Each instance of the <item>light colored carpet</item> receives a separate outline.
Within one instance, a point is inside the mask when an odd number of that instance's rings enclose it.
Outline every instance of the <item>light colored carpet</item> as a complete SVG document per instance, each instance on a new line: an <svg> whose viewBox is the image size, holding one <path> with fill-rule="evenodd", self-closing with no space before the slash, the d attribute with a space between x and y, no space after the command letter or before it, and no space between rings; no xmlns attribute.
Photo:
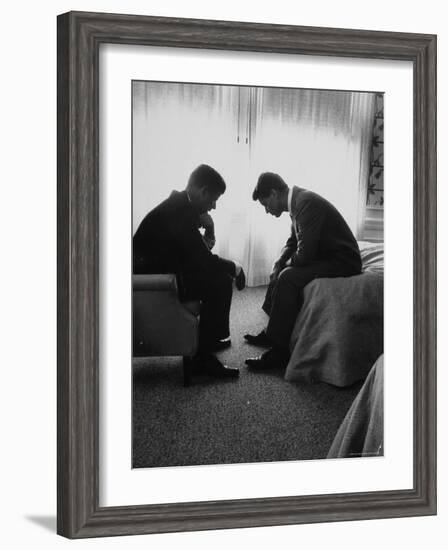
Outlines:
<svg viewBox="0 0 448 550"><path fill-rule="evenodd" d="M245 343L242 335L247 332L257 333L265 325L266 317L260 308L266 288L253 288L234 293L231 314L232 347L219 354L219 358L228 365L240 368L240 377L235 380L216 380L203 377L187 389L182 386L182 364L180 359L134 359L133 396L133 467L154 467L188 465L261 462L320 459L325 458L337 429L362 384L342 389L323 384L305 385L292 384L283 380L283 370L255 374L244 367L244 358L258 354L262 351Z"/></svg>

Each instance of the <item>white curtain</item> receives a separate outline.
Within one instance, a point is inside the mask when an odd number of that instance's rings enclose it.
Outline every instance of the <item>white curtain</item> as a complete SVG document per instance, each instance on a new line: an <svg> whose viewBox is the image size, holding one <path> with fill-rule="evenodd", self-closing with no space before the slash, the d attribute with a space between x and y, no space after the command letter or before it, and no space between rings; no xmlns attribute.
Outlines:
<svg viewBox="0 0 448 550"><path fill-rule="evenodd" d="M285 212L279 220L266 215L262 207L252 201L251 195L260 172L269 171L278 172L289 185L297 185L317 192L329 200L340 210L356 236L361 234L365 212L370 144L373 115L374 94L332 91L145 82L133 82L133 228L134 232L144 215L174 189L182 190L192 170L201 163L208 163L220 172L227 184L227 191L219 200L217 210L213 212L217 241L214 251L224 257L239 261L245 269L249 286L266 284L271 266L289 234L289 217Z"/></svg>
<svg viewBox="0 0 448 550"><path fill-rule="evenodd" d="M238 88L232 87L150 82L133 82L133 228L134 232L147 212L168 196L173 189L180 190L184 189L190 174L194 168L203 163L213 166L223 177L229 187L236 187L242 151L237 147L238 105ZM219 208L226 203L227 193L219 200Z"/></svg>

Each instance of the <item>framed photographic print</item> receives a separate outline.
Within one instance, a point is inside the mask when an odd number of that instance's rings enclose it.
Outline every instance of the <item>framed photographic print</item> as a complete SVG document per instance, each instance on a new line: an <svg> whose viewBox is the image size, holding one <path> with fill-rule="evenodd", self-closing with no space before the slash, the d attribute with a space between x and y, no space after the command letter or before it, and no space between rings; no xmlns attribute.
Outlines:
<svg viewBox="0 0 448 550"><path fill-rule="evenodd" d="M436 218L436 37L426 35L75 12L58 17L58 533L73 538L436 514L435 222Z"/></svg>

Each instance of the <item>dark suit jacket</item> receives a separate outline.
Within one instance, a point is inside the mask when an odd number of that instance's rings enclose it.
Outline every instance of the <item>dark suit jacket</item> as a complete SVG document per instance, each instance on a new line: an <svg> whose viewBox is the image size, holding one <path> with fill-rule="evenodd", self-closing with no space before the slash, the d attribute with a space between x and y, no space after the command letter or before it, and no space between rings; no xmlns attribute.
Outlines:
<svg viewBox="0 0 448 550"><path fill-rule="evenodd" d="M342 216L332 204L316 193L294 186L292 191L291 212L291 235L281 253L280 261L284 263L289 259L292 266L297 267L308 265L314 262L334 262L347 268L349 272L360 273L362 267L359 249L356 239Z"/></svg>
<svg viewBox="0 0 448 550"><path fill-rule="evenodd" d="M199 216L195 211L188 198L186 191L179 192L173 191L169 197L148 213L139 226L133 238L133 267L134 273L175 273L184 298L201 297L202 293L210 280L219 272L224 272L235 276L235 264L216 255L211 253L205 243L199 230Z"/></svg>

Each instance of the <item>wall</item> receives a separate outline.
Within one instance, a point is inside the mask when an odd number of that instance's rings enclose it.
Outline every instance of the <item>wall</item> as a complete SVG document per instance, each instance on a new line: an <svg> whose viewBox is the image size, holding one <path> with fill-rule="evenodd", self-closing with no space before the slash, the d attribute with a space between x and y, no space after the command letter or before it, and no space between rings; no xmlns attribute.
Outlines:
<svg viewBox="0 0 448 550"><path fill-rule="evenodd" d="M446 343L442 340L447 328L446 318L447 292L440 283L439 346L439 513L438 517L266 528L69 542L55 535L55 486L56 447L55 443L56 283L55 257L56 243L55 209L56 125L56 15L69 9L282 23L305 25L433 33L439 33L439 204L444 208L448 199L446 186L448 166L444 151L447 142L448 68L448 31L442 3L435 0L398 2L378 0L374 10L366 9L365 3L346 0L336 3L325 0L304 4L282 1L252 3L239 0L215 3L203 1L110 0L83 2L78 0L38 3L17 0L3 5L1 43L2 60L1 115L1 151L2 213L0 217L2 240L2 275L0 302L2 306L2 332L1 361L4 380L0 402L2 423L1 492L2 543L5 548L40 547L49 549L66 547L87 548L165 548L205 548L251 547L316 548L372 549L397 546L409 549L428 547L439 549L446 547L448 510L447 455L447 431L444 420L448 417L448 400L444 397L448 386ZM441 215L439 224L440 248L439 265L441 282L446 278L447 258L446 254L447 216Z"/></svg>

